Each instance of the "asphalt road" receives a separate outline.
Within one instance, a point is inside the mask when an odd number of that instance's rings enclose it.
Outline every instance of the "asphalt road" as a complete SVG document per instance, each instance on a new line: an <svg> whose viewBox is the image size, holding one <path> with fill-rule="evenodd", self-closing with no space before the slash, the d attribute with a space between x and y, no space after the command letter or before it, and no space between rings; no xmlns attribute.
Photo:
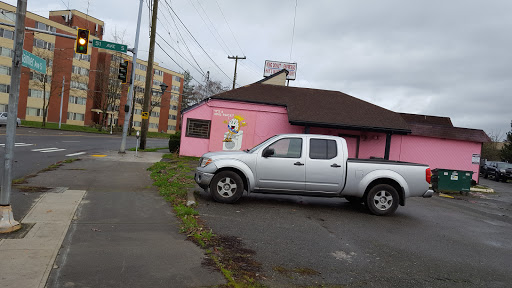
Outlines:
<svg viewBox="0 0 512 288"><path fill-rule="evenodd" d="M98 134L66 131L52 130L22 127L18 127L16 132L14 156L13 171L13 179L17 179L30 174L35 173L46 167L59 161L71 158L78 158L90 155L104 153L107 151L115 151L119 149L121 142L121 135ZM0 175L3 175L4 161L5 127L0 127ZM147 148L168 147L168 140L164 139L151 138L147 138ZM136 138L132 136L127 138L126 149L136 147Z"/></svg>
<svg viewBox="0 0 512 288"><path fill-rule="evenodd" d="M254 251L254 259L261 264L262 283L270 287L509 287L512 282L512 199L512 183L499 183L483 180L481 184L495 186L497 193L490 195L455 195L454 199L435 196L429 199L416 198L408 199L405 207L400 206L394 215L383 217L370 215L364 206L354 206L342 199L328 199L292 196L253 195L244 197L236 204L221 204L214 202L208 194L202 192L198 198L200 216L216 234L235 237L241 240L245 247Z"/></svg>

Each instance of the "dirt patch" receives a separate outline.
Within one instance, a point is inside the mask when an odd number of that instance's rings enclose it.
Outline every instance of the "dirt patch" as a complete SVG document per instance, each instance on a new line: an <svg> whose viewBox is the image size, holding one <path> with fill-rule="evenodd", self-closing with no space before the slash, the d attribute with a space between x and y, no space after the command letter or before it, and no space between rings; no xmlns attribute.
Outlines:
<svg viewBox="0 0 512 288"><path fill-rule="evenodd" d="M21 192L46 192L52 189L52 188L37 186L30 186L16 185L15 188Z"/></svg>
<svg viewBox="0 0 512 288"><path fill-rule="evenodd" d="M240 281L247 279L260 280L264 279L264 278L261 272L261 264L253 259L255 251L244 247L241 239L233 236L220 235L216 235L209 241L208 241L206 249L211 252L207 258L203 261L203 265L217 269L218 267L213 258L217 258L220 263L224 266L223 268L231 272L234 279ZM193 237L188 239L194 241Z"/></svg>

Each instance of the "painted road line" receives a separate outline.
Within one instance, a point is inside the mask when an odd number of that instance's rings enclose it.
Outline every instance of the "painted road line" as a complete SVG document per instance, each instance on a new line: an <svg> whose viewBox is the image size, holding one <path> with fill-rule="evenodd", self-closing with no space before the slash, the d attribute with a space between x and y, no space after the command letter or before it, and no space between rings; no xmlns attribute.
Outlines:
<svg viewBox="0 0 512 288"><path fill-rule="evenodd" d="M55 149L53 150L39 151L40 152L45 153L54 152L63 151L67 149Z"/></svg>
<svg viewBox="0 0 512 288"><path fill-rule="evenodd" d="M81 141L62 141L60 142L71 143L76 143Z"/></svg>
<svg viewBox="0 0 512 288"><path fill-rule="evenodd" d="M93 157L105 157L108 155L90 155Z"/></svg>
<svg viewBox="0 0 512 288"><path fill-rule="evenodd" d="M33 149L30 151L40 151L47 150L60 149L58 148L55 147L51 148L47 148Z"/></svg>
<svg viewBox="0 0 512 288"><path fill-rule="evenodd" d="M79 153L68 154L64 156L76 156L85 154L87 152L77 152Z"/></svg>
<svg viewBox="0 0 512 288"><path fill-rule="evenodd" d="M15 143L15 147L19 147L30 146L35 145L33 144L19 143ZM4 144L0 144L0 147L4 147L6 145Z"/></svg>

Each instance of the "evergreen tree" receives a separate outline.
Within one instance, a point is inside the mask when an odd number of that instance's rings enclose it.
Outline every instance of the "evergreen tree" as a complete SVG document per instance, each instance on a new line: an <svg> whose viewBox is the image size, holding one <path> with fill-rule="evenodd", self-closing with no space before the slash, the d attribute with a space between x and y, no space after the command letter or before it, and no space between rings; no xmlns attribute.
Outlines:
<svg viewBox="0 0 512 288"><path fill-rule="evenodd" d="M182 99L181 104L182 109L184 109L193 105L194 104L194 89L195 87L191 83L192 78L189 71L186 71L182 74L184 74L184 82Z"/></svg>
<svg viewBox="0 0 512 288"><path fill-rule="evenodd" d="M505 144L501 151L501 156L502 160L507 162L512 163L512 129L511 131L507 133Z"/></svg>

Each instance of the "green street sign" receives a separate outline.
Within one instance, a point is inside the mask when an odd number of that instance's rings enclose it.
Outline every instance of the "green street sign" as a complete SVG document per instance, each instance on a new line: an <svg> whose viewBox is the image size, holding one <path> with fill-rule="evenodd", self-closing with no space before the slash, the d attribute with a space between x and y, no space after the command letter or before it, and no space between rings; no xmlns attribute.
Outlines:
<svg viewBox="0 0 512 288"><path fill-rule="evenodd" d="M127 45L119 44L106 41L98 40L93 40L93 47L107 49L120 52L127 52Z"/></svg>
<svg viewBox="0 0 512 288"><path fill-rule="evenodd" d="M22 61L22 66L24 66L43 74L46 74L46 61L43 59L25 50L23 50Z"/></svg>

